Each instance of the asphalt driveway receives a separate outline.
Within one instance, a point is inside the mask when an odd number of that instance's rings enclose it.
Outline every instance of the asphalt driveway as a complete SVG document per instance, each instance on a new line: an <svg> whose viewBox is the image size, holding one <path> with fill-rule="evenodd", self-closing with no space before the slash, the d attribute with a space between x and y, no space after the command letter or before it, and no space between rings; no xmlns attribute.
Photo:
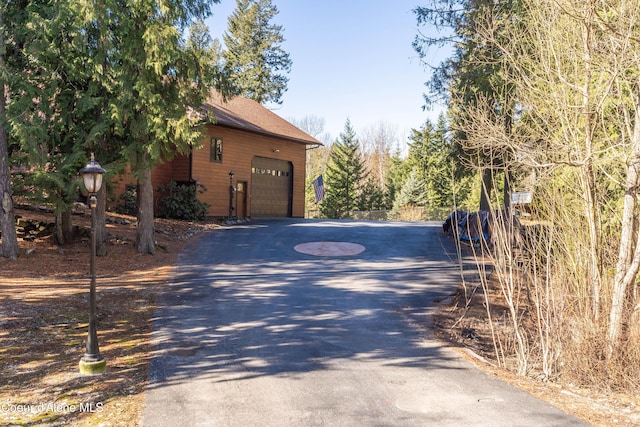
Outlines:
<svg viewBox="0 0 640 427"><path fill-rule="evenodd" d="M564 426L585 424L548 404L483 373L434 340L428 328L428 318L439 302L448 297L458 284L460 275L453 246L442 234L440 224L376 222L297 220L266 220L220 230L202 237L181 255L177 275L161 299L154 321L154 352L144 414L145 426L467 426Z"/></svg>

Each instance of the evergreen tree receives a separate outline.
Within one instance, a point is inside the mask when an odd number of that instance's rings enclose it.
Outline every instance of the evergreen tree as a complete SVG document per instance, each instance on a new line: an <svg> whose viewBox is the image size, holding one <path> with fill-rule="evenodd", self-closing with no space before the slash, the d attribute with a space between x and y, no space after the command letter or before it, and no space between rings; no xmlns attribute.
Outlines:
<svg viewBox="0 0 640 427"><path fill-rule="evenodd" d="M15 219L12 196L13 192L11 183L9 153L7 131L6 127L8 123L6 115L6 102L5 87L7 86L9 73L5 67L5 27L4 23L8 5L7 3L0 5L0 234L2 238L1 256L8 258L16 258L18 254L18 247L15 223Z"/></svg>
<svg viewBox="0 0 640 427"><path fill-rule="evenodd" d="M363 211L380 210L385 209L385 194L376 182L369 176L364 183L360 195L360 199L358 205L358 209Z"/></svg>
<svg viewBox="0 0 640 427"><path fill-rule="evenodd" d="M216 72L203 26L194 26L189 42L182 37L187 27L210 14L210 4L219 0L166 1L159 5L155 0L84 2L74 0L24 1L9 2L6 8L11 25L2 27L12 32L5 43L10 72L20 78L7 85L12 134L19 146L13 159L20 159L34 172L30 174L31 185L56 206L56 223L62 223L59 241L65 241L71 228L69 207L73 200L77 186L77 172L85 164L89 152L95 152L102 163L129 163L139 183L138 232L136 245L139 252L155 252L153 225L153 190L150 179L150 170L157 163L171 158L177 152L186 151L199 142L200 130L190 109L201 105Z"/></svg>
<svg viewBox="0 0 640 427"><path fill-rule="evenodd" d="M292 63L288 53L283 50L281 46L284 40L282 26L270 23L277 14L278 10L271 0L237 0L236 8L228 20L228 31L222 36L226 48L223 52L225 67L230 77L235 94L247 98L252 99L261 104L272 102L280 105L283 94L287 90L288 77L284 74L290 71Z"/></svg>
<svg viewBox="0 0 640 427"><path fill-rule="evenodd" d="M429 208L444 208L453 209L455 205L465 200L470 190L469 177L456 175L456 152L453 144L447 136L448 131L445 116L441 114L435 127L431 122L427 121L421 130L413 129L409 139L409 153L407 161L411 168L416 170L418 179L422 180L425 184L425 193Z"/></svg>
<svg viewBox="0 0 640 427"><path fill-rule="evenodd" d="M324 179L325 189L325 198L320 205L320 212L323 217L330 218L343 218L348 217L350 211L361 209L362 197L362 185L366 177L363 161L361 157L358 140L349 120L347 120L343 131L332 146L329 161Z"/></svg>
<svg viewBox="0 0 640 427"><path fill-rule="evenodd" d="M196 119L189 108L201 106L207 93L207 83L215 80L215 70L210 56L203 54L210 51L205 44L209 41L202 35L202 27L195 26L189 41L183 40L182 35L187 27L210 15L210 5L218 0L167 1L160 4L153 0L143 0L136 2L109 2L107 14L101 5L87 8L85 27L99 29L96 57L103 59L95 61L94 76L108 92L109 132L121 141L120 153L131 165L132 171L138 182L138 221L136 248L141 253L155 253L153 193L151 170L156 164L170 159L178 152L185 152L199 143L201 133Z"/></svg>
<svg viewBox="0 0 640 427"><path fill-rule="evenodd" d="M401 189L404 182L407 178L411 170L411 166L408 161L404 160L401 155L399 149L390 157L390 166L386 174L385 180L384 207L386 209L391 209L395 200Z"/></svg>
<svg viewBox="0 0 640 427"><path fill-rule="evenodd" d="M95 128L95 118L100 115L97 111L97 86L89 77L85 51L89 46L72 9L73 1L26 1L22 2L9 2L6 6L10 19L4 29L9 36L5 46L7 50L7 72L13 76L5 87L9 90L7 110L11 119L11 138L14 149L12 161L27 166L31 172L26 178L26 184L35 190L35 197L45 199L54 205L57 243L62 244L72 239L71 207L76 195L78 170L85 164L87 158L84 151L84 144Z"/></svg>
<svg viewBox="0 0 640 427"><path fill-rule="evenodd" d="M190 80L197 81L204 79L205 86L216 88L224 95L230 94L229 80L222 65L222 49L219 40L212 38L208 27L202 17L196 20L189 28L189 38L186 44L186 55L191 57L191 61L194 66L190 71Z"/></svg>
<svg viewBox="0 0 640 427"><path fill-rule="evenodd" d="M394 202L393 211L396 212L404 207L422 207L426 206L428 202L426 192L426 186L424 181L419 176L417 170L413 169L409 175L409 176L403 185L401 190Z"/></svg>
<svg viewBox="0 0 640 427"><path fill-rule="evenodd" d="M513 85L504 80L508 70L503 69L504 63L501 59L497 45L481 38L477 27L484 16L496 17L492 21L494 35L498 41L502 36L503 26L502 22L508 22L508 16L519 7L519 1L467 0L431 0L429 6L419 7L415 9L419 24L431 24L440 29L445 28L449 30L443 37L428 38L421 35L415 38L413 45L422 59L428 57L427 52L429 47L455 42L454 54L434 68L431 80L427 84L430 92L425 98L428 104L443 99L448 105L452 122L462 122L471 119L465 115L466 105L487 102L490 106L493 113L491 120L503 126L509 134L512 124L514 112ZM483 186L480 202L480 210L490 210L490 201L496 176L505 168L505 164L512 155L508 150L498 151L489 153L464 147L468 136L463 132L454 132L453 140L460 163L456 169L458 177L467 176L474 172L466 165L471 164L482 174ZM510 200L509 173L505 173L504 178L505 204Z"/></svg>
<svg viewBox="0 0 640 427"><path fill-rule="evenodd" d="M426 191L428 202L431 207L443 207L454 208L454 196L453 191L456 183L452 177L453 151L450 143L447 137L446 121L444 115L440 115L437 123L428 140L428 154L425 172Z"/></svg>

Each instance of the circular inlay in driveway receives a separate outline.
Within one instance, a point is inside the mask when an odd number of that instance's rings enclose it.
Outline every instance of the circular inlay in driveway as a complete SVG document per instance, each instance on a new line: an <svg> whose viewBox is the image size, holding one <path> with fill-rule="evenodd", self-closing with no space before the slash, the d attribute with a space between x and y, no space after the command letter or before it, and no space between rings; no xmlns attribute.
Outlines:
<svg viewBox="0 0 640 427"><path fill-rule="evenodd" d="M309 242L296 245L293 249L297 252L316 256L346 256L359 254L365 250L365 247L359 244L344 242Z"/></svg>

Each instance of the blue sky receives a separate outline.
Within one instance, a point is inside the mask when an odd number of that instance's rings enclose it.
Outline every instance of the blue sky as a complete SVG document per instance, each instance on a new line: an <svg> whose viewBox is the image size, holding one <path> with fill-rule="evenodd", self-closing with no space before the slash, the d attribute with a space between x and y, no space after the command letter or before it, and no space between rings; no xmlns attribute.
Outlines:
<svg viewBox="0 0 640 427"><path fill-rule="evenodd" d="M427 119L435 121L439 111L422 111L424 84L429 78L429 73L421 63L411 44L418 31L415 15L412 11L420 0L272 0L279 12L273 22L283 26L284 41L282 48L290 54L292 62L287 91L282 98L283 104L271 109L285 119L301 119L306 116L315 116L325 120L325 130L335 140L343 128L348 117L357 133L381 123L394 127L401 141L405 141L410 129L421 127ZM235 7L235 0L223 0L213 7L214 16L207 21L213 37L220 39L227 28L227 18ZM434 51L429 61L439 62L440 52Z"/></svg>

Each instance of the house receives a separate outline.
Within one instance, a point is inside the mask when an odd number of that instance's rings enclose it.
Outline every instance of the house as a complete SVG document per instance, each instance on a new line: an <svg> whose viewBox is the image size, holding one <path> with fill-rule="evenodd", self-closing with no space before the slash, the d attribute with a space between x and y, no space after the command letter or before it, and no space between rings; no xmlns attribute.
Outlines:
<svg viewBox="0 0 640 427"><path fill-rule="evenodd" d="M151 172L154 189L173 181L181 183L199 183L207 189L203 194L198 194L198 199L210 205L208 215L215 217L235 216L240 217L304 217L305 193L306 150L323 144L255 101L239 97L225 101L215 92L211 92L204 109L213 115L215 124L207 124L201 147L186 155L178 155L172 160L158 166Z"/></svg>

